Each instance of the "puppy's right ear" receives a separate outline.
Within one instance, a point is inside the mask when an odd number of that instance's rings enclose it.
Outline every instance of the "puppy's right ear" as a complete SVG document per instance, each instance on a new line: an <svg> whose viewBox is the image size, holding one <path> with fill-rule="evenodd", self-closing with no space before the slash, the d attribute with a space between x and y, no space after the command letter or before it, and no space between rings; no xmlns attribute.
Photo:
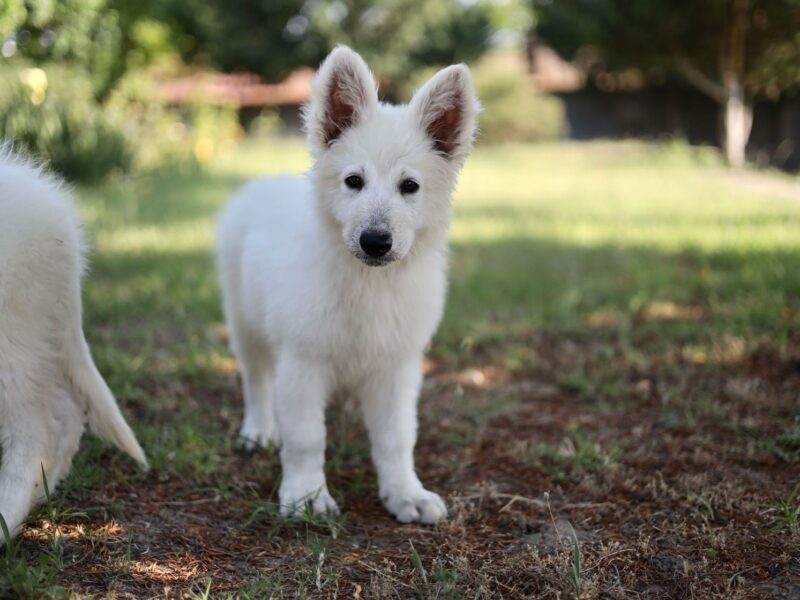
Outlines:
<svg viewBox="0 0 800 600"><path fill-rule="evenodd" d="M355 125L369 111L377 105L378 101L375 81L365 62L357 53L345 46L338 46L328 56L322 64L313 82L310 101L304 109L304 121L308 142L313 152L317 154L329 147L346 129Z"/></svg>

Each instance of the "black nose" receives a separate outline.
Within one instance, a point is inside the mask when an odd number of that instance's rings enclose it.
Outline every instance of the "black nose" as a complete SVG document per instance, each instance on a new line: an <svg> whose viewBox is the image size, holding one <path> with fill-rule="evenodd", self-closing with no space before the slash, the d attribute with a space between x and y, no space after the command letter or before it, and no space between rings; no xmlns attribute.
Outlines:
<svg viewBox="0 0 800 600"><path fill-rule="evenodd" d="M376 258L386 255L392 247L392 238L390 233L378 230L364 230L360 237L360 245L363 250L368 256Z"/></svg>

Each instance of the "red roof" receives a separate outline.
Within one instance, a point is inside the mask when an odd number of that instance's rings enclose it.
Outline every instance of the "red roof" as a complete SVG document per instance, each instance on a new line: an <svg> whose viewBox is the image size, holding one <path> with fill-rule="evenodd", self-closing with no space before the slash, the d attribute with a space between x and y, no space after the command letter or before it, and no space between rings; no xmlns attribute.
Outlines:
<svg viewBox="0 0 800 600"><path fill-rule="evenodd" d="M301 105L309 99L314 70L309 68L302 68L293 72L281 82L272 84L263 83L258 76L250 73L241 73L227 74L212 72L200 73L164 81L158 85L158 93L161 99L172 104L188 103L199 99L214 104L232 105L238 107L274 105Z"/></svg>

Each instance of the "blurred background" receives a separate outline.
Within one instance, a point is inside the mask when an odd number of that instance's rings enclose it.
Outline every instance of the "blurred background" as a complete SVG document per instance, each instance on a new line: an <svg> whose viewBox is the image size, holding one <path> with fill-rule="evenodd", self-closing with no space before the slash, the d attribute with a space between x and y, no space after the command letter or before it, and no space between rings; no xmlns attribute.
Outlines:
<svg viewBox="0 0 800 600"><path fill-rule="evenodd" d="M345 42L363 54L378 76L383 98L401 102L437 67L461 61L471 64L485 109L480 143L533 142L557 139L637 138L678 140L720 148L727 162L738 167L746 161L788 169L800 168L800 3L796 0L645 0L633 3L616 0L246 0L231 3L220 0L5 0L0 7L0 137L16 140L70 178L81 181L99 179L112 172L130 172L182 161L203 164L248 136L298 133L298 107L307 100L314 68L334 45Z"/></svg>

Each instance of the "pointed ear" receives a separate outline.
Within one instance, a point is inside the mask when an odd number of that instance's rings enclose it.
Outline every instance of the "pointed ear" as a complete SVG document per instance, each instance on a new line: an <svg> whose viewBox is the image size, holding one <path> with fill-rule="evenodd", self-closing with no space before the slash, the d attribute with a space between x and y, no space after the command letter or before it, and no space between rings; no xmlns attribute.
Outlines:
<svg viewBox="0 0 800 600"><path fill-rule="evenodd" d="M433 148L447 159L458 161L463 161L471 151L477 130L477 116L481 109L468 68L463 64L448 67L440 71L417 92L412 99L411 106L416 113L419 124L432 141Z"/></svg>
<svg viewBox="0 0 800 600"><path fill-rule="evenodd" d="M324 150L348 128L353 126L370 110L377 105L378 101L375 81L365 62L359 55L346 46L338 46L328 56L322 64L313 82L310 101L304 110L305 128L309 144L314 151Z"/></svg>

